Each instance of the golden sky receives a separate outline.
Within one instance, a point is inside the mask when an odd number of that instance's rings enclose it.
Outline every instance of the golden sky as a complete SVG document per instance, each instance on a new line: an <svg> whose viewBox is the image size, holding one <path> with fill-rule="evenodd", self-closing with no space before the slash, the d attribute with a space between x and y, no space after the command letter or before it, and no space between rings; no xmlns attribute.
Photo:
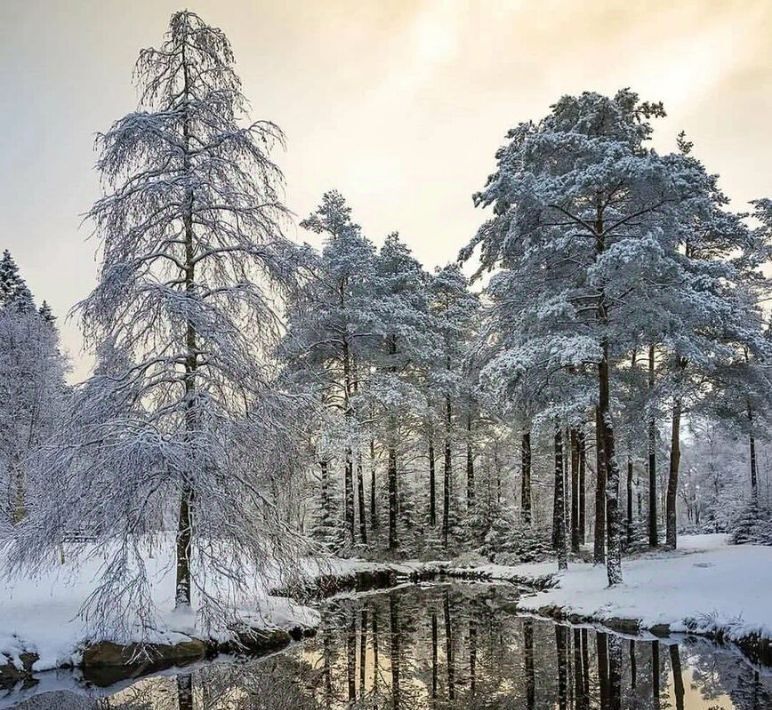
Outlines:
<svg viewBox="0 0 772 710"><path fill-rule="evenodd" d="M472 206L471 197L494 167L493 155L508 128L521 120L540 118L561 94L592 90L610 93L628 85L649 100L663 100L669 116L658 123L655 143L668 150L683 128L710 170L721 174L723 187L739 210L748 199L772 195L772 0L425 0L190 0L186 5L226 32L232 43L253 117L275 120L287 133L287 152L277 156L287 178L287 203L300 219L314 207L323 191L335 187L346 195L367 235L379 243L391 230L398 230L428 267L451 261L485 216ZM183 5L165 0L0 0L0 247L12 250L38 299L47 298L60 318L65 345L75 361L75 379L87 374L89 359L82 356L77 323L64 323L64 315L95 283L94 247L80 216L99 195L92 136L137 105L130 74L139 48L159 43L171 13ZM289 234L306 239L294 225Z"/></svg>

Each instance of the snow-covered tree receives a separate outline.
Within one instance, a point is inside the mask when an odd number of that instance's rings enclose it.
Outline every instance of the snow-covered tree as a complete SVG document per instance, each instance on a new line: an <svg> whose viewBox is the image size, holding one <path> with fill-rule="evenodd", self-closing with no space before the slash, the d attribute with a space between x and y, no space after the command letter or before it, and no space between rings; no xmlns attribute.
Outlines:
<svg viewBox="0 0 772 710"><path fill-rule="evenodd" d="M428 286L429 305L440 350L438 360L431 362L427 372L427 381L432 400L432 411L439 409L444 434L443 447L442 536L443 545L447 547L449 534L452 496L454 429L462 401L467 405L471 398L471 387L465 372L466 358L479 308L479 298L469 290L467 280L457 265L449 265L433 274ZM467 448L467 469L471 464L471 442ZM464 406L464 410L471 410L469 406ZM471 422L471 411L467 419Z"/></svg>
<svg viewBox="0 0 772 710"><path fill-rule="evenodd" d="M539 370L542 379L558 370L580 373L595 370L594 402L597 409L600 490L605 492L608 579L612 585L621 582L619 483L611 378L614 363L639 345L642 335L663 336L664 326L672 326L671 311L679 313L699 286L689 283L677 251L687 224L693 223L713 184L695 163L682 156L660 156L646 144L652 133L650 119L664 114L660 104L641 103L635 93L624 89L611 98L592 93L562 97L542 121L523 123L508 133L509 142L497 154L498 168L475 200L480 207L492 206L494 214L481 228L461 257L468 258L477 246L481 246L481 269L502 268L490 285L506 295L499 300L510 309L518 341L499 363L505 382L519 379L528 371Z"/></svg>
<svg viewBox="0 0 772 710"><path fill-rule="evenodd" d="M296 402L273 389L274 365L265 358L281 330L276 301L294 287L297 275L297 250L280 232L286 212L279 195L282 178L268 151L283 139L280 128L269 122L244 123L246 104L227 37L189 10L174 13L162 46L141 51L135 72L141 98L139 109L118 120L98 141L105 194L89 211L102 247L98 286L78 307L88 344L99 347L109 342L101 372L80 390L71 420L63 429L73 440L52 452L45 464L59 484L50 507L41 507L14 549L14 562L39 568L74 524L87 519L97 525L106 559L102 581L89 602L98 613L135 612L146 630L154 622L142 552L148 536L155 535L159 518L174 531L177 607L188 608L196 590L202 615L218 624L225 623L229 606L215 590L236 593L275 563L291 561L299 545L270 492L297 468ZM78 423L79 414L97 408L101 413L85 431Z"/></svg>
<svg viewBox="0 0 772 710"><path fill-rule="evenodd" d="M0 303L0 480L7 495L0 498L1 526L7 522L20 524L29 508L30 499L46 491L31 490L29 469L40 448L53 434L57 426L66 394L65 376L67 364L59 348L59 338L52 314L46 303L37 311L31 294L7 250L0 264L2 299Z"/></svg>
<svg viewBox="0 0 772 710"><path fill-rule="evenodd" d="M364 544L367 540L362 457L362 441L364 434L356 402L366 377L368 352L379 333L378 324L380 316L374 308L372 292L375 281L375 248L351 219L351 211L340 193L331 191L324 194L320 206L300 225L325 237L324 247L313 268L313 274L292 303L288 315L288 331L281 345L281 353L295 382L310 387L320 404L330 410L319 422L335 429L342 450L335 452L322 447L319 457L323 488L329 484L329 468L333 457L344 463L344 517L349 543L353 544L356 536L355 517L359 518L359 537ZM357 512L355 516L354 468L357 473ZM319 437L330 442L330 432L319 431ZM329 502L329 491L322 489L322 497ZM330 416L334 411L341 417Z"/></svg>
<svg viewBox="0 0 772 710"><path fill-rule="evenodd" d="M400 514L410 502L409 496L403 496L400 487L400 451L404 442L399 432L406 429L416 430L425 418L427 403L420 379L422 370L438 357L437 341L432 328L432 320L429 311L426 287L428 276L397 234L388 235L376 258L376 280L373 291L378 307L381 337L371 356L373 371L370 378L369 393L380 415L387 461L388 517L388 548L394 551L399 545L399 524Z"/></svg>

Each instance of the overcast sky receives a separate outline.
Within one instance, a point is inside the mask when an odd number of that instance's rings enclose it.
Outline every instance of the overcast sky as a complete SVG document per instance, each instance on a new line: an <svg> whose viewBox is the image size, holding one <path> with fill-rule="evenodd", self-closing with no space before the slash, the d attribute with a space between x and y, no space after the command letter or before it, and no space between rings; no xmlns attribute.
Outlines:
<svg viewBox="0 0 772 710"><path fill-rule="evenodd" d="M367 235L380 244L386 233L398 229L428 268L451 261L485 216L470 201L494 166L493 155L508 128L521 120L540 118L561 94L592 90L610 93L629 85L647 100L663 100L669 116L657 124L656 146L670 150L680 129L685 130L708 169L722 175L722 185L738 210L751 198L772 195L772 2L766 0L567 1L563 0L454 1L340 0L191 0L186 5L226 32L232 43L253 117L275 120L288 135L287 152L276 156L287 177L287 204L301 219L314 207L323 191L335 187L346 195ZM100 194L93 149L94 134L137 106L131 73L139 48L159 43L177 3L160 0L0 0L0 249L11 249L38 300L47 299L60 319L64 343L74 362L74 380L86 376L91 358L83 354L77 322L65 322L65 314L94 287L96 246L80 216ZM291 237L307 238L293 225Z"/></svg>

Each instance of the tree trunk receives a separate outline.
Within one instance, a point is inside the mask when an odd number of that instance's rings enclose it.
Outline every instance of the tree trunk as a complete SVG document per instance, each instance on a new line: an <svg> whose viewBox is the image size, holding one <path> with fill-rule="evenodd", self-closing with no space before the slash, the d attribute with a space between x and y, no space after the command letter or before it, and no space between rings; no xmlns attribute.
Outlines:
<svg viewBox="0 0 772 710"><path fill-rule="evenodd" d="M601 421L600 409L596 407L596 478L595 501L594 540L594 563L605 563L606 522L605 494L606 479L605 472L605 463L603 449L603 429Z"/></svg>
<svg viewBox="0 0 772 710"><path fill-rule="evenodd" d="M373 531L377 530L379 526L379 522L377 513L376 498L376 472L375 449L375 440L371 438L370 443L370 471L371 475L370 479L371 483L370 492L370 524Z"/></svg>
<svg viewBox="0 0 772 710"><path fill-rule="evenodd" d="M429 512L430 526L433 527L436 525L436 489L435 466L434 438L430 434L428 447L429 465Z"/></svg>
<svg viewBox="0 0 772 710"><path fill-rule="evenodd" d="M554 443L554 452L555 478L554 487L555 491L554 498L554 513L553 517L555 529L554 536L557 553L559 570L567 569L567 544L566 537L565 504L563 457L563 434L559 425L555 428Z"/></svg>
<svg viewBox="0 0 772 710"><path fill-rule="evenodd" d="M680 433L681 403L680 399L676 398L673 405L672 420L670 461L666 505L666 545L673 550L677 547L677 496L680 461Z"/></svg>
<svg viewBox="0 0 772 710"><path fill-rule="evenodd" d="M351 447L347 447L345 451L344 482L344 495L345 523L349 539L352 545L355 541L354 499L353 480L353 453Z"/></svg>
<svg viewBox="0 0 772 710"><path fill-rule="evenodd" d="M397 528L398 518L398 487L397 464L396 441L396 430L397 424L392 415L389 424L388 467L389 528L389 540L388 544L389 550L396 550L398 546L398 532Z"/></svg>
<svg viewBox="0 0 772 710"><path fill-rule="evenodd" d="M579 500L579 439L577 430L572 428L570 432L571 460L571 551L578 554L580 550Z"/></svg>
<svg viewBox="0 0 772 710"><path fill-rule="evenodd" d="M175 608L189 607L191 602L191 580L190 553L192 542L192 509L194 497L193 482L193 468L196 464L191 459L189 449L188 468L182 481L176 538L176 567ZM188 315L185 326L185 373L184 377L185 399L185 436L192 449L193 440L198 434L198 424L196 382L198 359L197 334L195 322ZM196 296L194 231L193 224L193 205L194 197L192 183L186 187L183 207L184 277L186 298L193 300ZM188 177L191 171L190 154L190 121L185 107L183 119L183 173ZM183 78L183 94L186 108L189 97L189 70L183 45L182 56Z"/></svg>
<svg viewBox="0 0 772 710"><path fill-rule="evenodd" d="M444 446L443 512L442 525L442 545L447 548L449 535L449 517L451 490L452 462L451 451L451 442L452 408L450 395L446 395L445 399L446 409L446 426Z"/></svg>
<svg viewBox="0 0 772 710"><path fill-rule="evenodd" d="M656 460L656 425L653 415L648 424L648 449L649 499L648 521L649 543L650 547L658 547L657 511L657 483ZM652 395L655 382L655 349L653 345L649 349L649 376L648 385L650 398Z"/></svg>
<svg viewBox="0 0 772 710"><path fill-rule="evenodd" d="M362 454L358 451L357 460L357 482L358 504L359 517L360 539L363 544L367 544L367 536L366 513L364 486L363 471Z"/></svg>
<svg viewBox="0 0 772 710"><path fill-rule="evenodd" d="M472 424L471 415L467 415L466 463L467 485L467 515L473 514L475 506L475 481L474 460L473 449L471 441Z"/></svg>
<svg viewBox="0 0 772 710"><path fill-rule="evenodd" d="M632 458L628 453L627 462L627 474L626 487L627 497L626 501L627 505L626 516L626 541L628 549L631 547L633 538L633 529L634 525L633 516L633 465Z"/></svg>
<svg viewBox="0 0 772 710"><path fill-rule="evenodd" d="M621 517L619 511L619 469L616 459L614 447L614 434L611 419L609 387L608 343L603 343L603 354L599 367L599 418L603 433L604 466L606 474L606 505L607 545L606 562L609 585L613 586L622 583L621 556Z"/></svg>
<svg viewBox="0 0 772 710"><path fill-rule="evenodd" d="M521 448L521 519L524 524L530 525L532 520L531 509L531 436L530 431L524 431L522 435Z"/></svg>
<svg viewBox="0 0 772 710"><path fill-rule="evenodd" d="M446 646L447 681L448 691L448 699L453 700L455 696L455 668L454 657L453 638L450 609L449 592L445 589L443 599L443 604Z"/></svg>
<svg viewBox="0 0 772 710"><path fill-rule="evenodd" d="M754 505L758 502L757 457L755 440L753 427L754 423L753 411L749 402L747 408L747 413L749 424L749 446L750 468L750 477L752 500Z"/></svg>
<svg viewBox="0 0 772 710"><path fill-rule="evenodd" d="M580 429L578 433L579 460L579 536L582 545L586 540L586 447L586 443L584 431Z"/></svg>

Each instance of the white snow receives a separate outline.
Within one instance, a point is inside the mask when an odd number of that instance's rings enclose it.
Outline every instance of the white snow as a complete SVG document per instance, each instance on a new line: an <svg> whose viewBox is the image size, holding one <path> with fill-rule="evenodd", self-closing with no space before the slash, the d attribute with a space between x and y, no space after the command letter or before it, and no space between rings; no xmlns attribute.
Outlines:
<svg viewBox="0 0 772 710"><path fill-rule="evenodd" d="M725 535L696 535L679 537L679 549L674 552L654 552L623 561L624 584L609 589L605 566L585 563L570 564L567 572L558 573L554 562L512 566L485 565L477 570L493 579L538 578L553 573L558 585L546 591L528 595L520 600L519 607L530 612L551 605L563 607L566 612L594 618L599 621L612 618L639 619L643 629L666 623L674 633L688 630L705 633L723 630L728 638L739 638L753 633L772 638L772 602L769 597L772 586L772 547L752 546L729 546Z"/></svg>
<svg viewBox="0 0 772 710"><path fill-rule="evenodd" d="M2 556L0 556L0 664L5 663L8 657L20 668L19 654L24 651L35 652L40 656L32 668L38 672L79 662L80 650L88 641L108 640L126 644L141 637L139 628L135 637L116 634L111 638L95 638L90 630L88 620L78 615L83 603L94 587L99 571L100 559L93 557L78 567L65 555L66 563L38 579L5 580L2 574ZM204 638L209 636L201 628L195 613L174 611L174 570L167 547L167 554L157 553L153 559L146 560L149 576L153 581L153 599L159 610L160 625L146 640L158 643L176 643L189 637ZM295 626L313 627L319 624L319 612L284 598L271 596L258 586L253 597L240 601L238 614L240 619L259 628L291 628Z"/></svg>

